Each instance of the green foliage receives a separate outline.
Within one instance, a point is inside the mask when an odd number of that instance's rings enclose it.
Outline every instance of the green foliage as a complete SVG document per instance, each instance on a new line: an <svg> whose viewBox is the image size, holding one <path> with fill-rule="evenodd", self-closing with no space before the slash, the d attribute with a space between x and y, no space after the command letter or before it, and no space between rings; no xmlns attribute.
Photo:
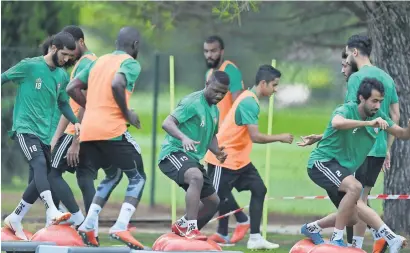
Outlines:
<svg viewBox="0 0 410 253"><path fill-rule="evenodd" d="M232 21L236 19L238 20L238 24L241 25L241 13L244 11L258 11L258 3L254 1L244 1L238 2L240 1L221 0L218 7L213 7L212 10L212 14L218 15L219 18L224 21Z"/></svg>
<svg viewBox="0 0 410 253"><path fill-rule="evenodd" d="M311 66L305 63L295 62L280 62L277 67L280 69L283 74L282 79L281 77L281 82L285 84L290 83L295 83L304 84L312 88L322 88L327 86L331 83L332 77L332 73L330 69L326 66L317 65L315 66Z"/></svg>
<svg viewBox="0 0 410 253"><path fill-rule="evenodd" d="M75 2L75 4L80 10L80 22L86 26L100 32L102 36L113 40L117 35L120 28L126 26L133 26L140 30L144 40L154 44L155 46L160 47L166 42L159 39L167 35L166 34L174 29L173 22L172 10L160 9L159 2L151 2L147 1L141 2L115 2Z"/></svg>
<svg viewBox="0 0 410 253"><path fill-rule="evenodd" d="M17 47L18 46L27 46L36 47L48 36L57 32L67 24L77 24L77 14L78 10L69 2L43 2L39 1L33 2L13 1L1 2L2 7L1 9L2 35L1 41L2 47L9 46Z"/></svg>

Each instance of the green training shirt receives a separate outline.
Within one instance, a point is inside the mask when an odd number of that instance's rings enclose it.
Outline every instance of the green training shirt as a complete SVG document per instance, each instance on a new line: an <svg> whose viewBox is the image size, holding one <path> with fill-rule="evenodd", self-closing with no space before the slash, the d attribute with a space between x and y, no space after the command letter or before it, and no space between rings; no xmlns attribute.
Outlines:
<svg viewBox="0 0 410 253"><path fill-rule="evenodd" d="M204 90L195 92L183 98L171 115L179 122L178 128L189 138L195 141L201 142L196 146L197 152L191 151L185 152L182 146L182 142L178 139L171 136L172 135L167 134L162 144L159 156L159 161L163 160L168 155L173 152L181 151L199 162L204 157L213 138L216 135L218 127L219 112L216 105L209 105L204 96Z"/></svg>
<svg viewBox="0 0 410 253"><path fill-rule="evenodd" d="M17 133L22 134L24 133L36 135L43 143L50 144L53 135L55 131L53 124L54 115L56 115L57 101L68 101L68 96L66 92L66 87L69 81L69 76L63 68L59 68L51 69L45 61L43 56L40 57L26 58L2 74L2 81L12 81L18 84L17 94L15 100L15 104L13 114L13 124L11 134Z"/></svg>
<svg viewBox="0 0 410 253"><path fill-rule="evenodd" d="M335 159L344 167L349 170L353 174L363 162L374 144L377 136L383 132L380 129L371 127L365 127L343 130L334 129L331 122L334 116L340 115L347 119L356 120L362 120L359 114L358 108L358 104L353 102L349 102L338 107L333 113L330 121L323 135L322 140L318 142L317 146L311 153L308 163L308 168L312 168L315 161L326 162ZM378 117L380 117L387 121L390 127L394 125L394 122L385 114L380 110L372 117L365 120L370 121Z"/></svg>
<svg viewBox="0 0 410 253"><path fill-rule="evenodd" d="M357 102L357 94L360 84L364 78L375 78L383 84L385 92L384 99L381 105L380 109L384 114L389 115L389 109L391 104L398 103L398 96L396 90L394 81L391 76L381 69L375 66L363 66L359 71L351 75L348 82L347 89L347 93L345 99L345 103L350 101ZM375 144L367 156L386 157L387 147L387 132L383 131L382 133L378 135L377 139Z"/></svg>
<svg viewBox="0 0 410 253"><path fill-rule="evenodd" d="M259 117L260 109L258 102L252 97L246 97L239 103L237 108L235 112L235 122L238 126L247 125L258 125L258 121ZM251 92L255 93L255 92L252 88Z"/></svg>

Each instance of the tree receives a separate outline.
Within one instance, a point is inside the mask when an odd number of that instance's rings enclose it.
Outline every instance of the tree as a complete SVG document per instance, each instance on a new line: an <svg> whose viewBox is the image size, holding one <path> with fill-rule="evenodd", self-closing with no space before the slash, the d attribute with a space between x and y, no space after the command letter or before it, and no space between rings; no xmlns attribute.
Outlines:
<svg viewBox="0 0 410 253"><path fill-rule="evenodd" d="M276 16L272 19L301 25L309 21L319 18L324 15L332 15L337 13L350 16L349 21L344 24L334 24L333 28L314 31L310 30L297 36L292 35L293 40L300 40L301 44L317 47L335 48L340 49L344 47L346 39L341 38L342 33L347 31L352 34L366 26L369 35L373 42L373 50L372 57L375 64L390 74L395 81L399 99L401 117L400 126L407 126L407 121L410 117L410 37L410 2L362 2L329 2L305 3L305 8L301 11L297 8L291 8L291 12L286 12L284 17ZM392 149L391 170L385 174L384 185L384 193L389 194L401 194L410 193L410 141L395 140ZM410 201L386 200L384 204L384 220L394 231L410 234ZM225 1L221 1L219 9L229 12L234 17L238 17L246 8L240 6L248 1L235 3L239 6L227 5ZM287 4L296 5L291 3Z"/></svg>
<svg viewBox="0 0 410 253"><path fill-rule="evenodd" d="M407 126L408 119L410 118L410 84L409 86L410 75L410 3L406 2L362 2L366 12L368 23L368 30L373 42L374 58L375 64L389 73L394 79L399 97L400 113L401 113L400 126ZM384 192L387 194L397 194L410 193L410 141L396 140L392 147L392 151L391 170L385 173L384 186ZM400 231L410 234L410 201L386 200L384 203L384 220L394 231Z"/></svg>

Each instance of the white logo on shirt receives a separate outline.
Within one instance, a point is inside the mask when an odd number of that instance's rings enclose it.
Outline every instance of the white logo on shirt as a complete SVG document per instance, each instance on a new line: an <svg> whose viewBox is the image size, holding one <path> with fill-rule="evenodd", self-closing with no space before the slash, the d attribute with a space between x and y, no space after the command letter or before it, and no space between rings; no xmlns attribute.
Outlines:
<svg viewBox="0 0 410 253"><path fill-rule="evenodd" d="M39 79L36 79L35 88L37 89L41 89L42 83L42 82L41 78L37 78Z"/></svg>
<svg viewBox="0 0 410 253"><path fill-rule="evenodd" d="M205 117L202 117L200 126L203 127L205 126Z"/></svg>
<svg viewBox="0 0 410 253"><path fill-rule="evenodd" d="M338 170L337 169L336 173L338 177L341 177L342 175L342 173Z"/></svg>
<svg viewBox="0 0 410 253"><path fill-rule="evenodd" d="M374 128L375 133L377 134L379 132L379 128Z"/></svg>
<svg viewBox="0 0 410 253"><path fill-rule="evenodd" d="M355 128L352 132L352 134L355 134L358 129L359 128Z"/></svg>

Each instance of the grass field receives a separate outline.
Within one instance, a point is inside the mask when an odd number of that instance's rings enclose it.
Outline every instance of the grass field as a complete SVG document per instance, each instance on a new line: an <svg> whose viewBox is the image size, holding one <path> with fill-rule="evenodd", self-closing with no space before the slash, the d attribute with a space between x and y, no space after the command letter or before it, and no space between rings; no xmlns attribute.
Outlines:
<svg viewBox="0 0 410 253"><path fill-rule="evenodd" d="M269 196L324 195L324 191L313 183L307 176L306 167L311 148L301 148L294 144L273 143L271 149L270 178L264 182L269 185ZM155 170L155 200L157 204L170 205L170 193L171 181L163 175L156 165L151 163L152 147L152 96L149 92L145 94L135 94L132 99L131 105L140 115L142 126L142 130L130 129L132 134L141 147L147 179L142 202L149 203L153 166ZM289 132L295 135L295 143L300 135L323 132L331 112L335 105L318 105L303 108L274 110L273 133ZM301 200L291 201L287 200L277 201L271 200L269 204L269 211L296 215L303 214L322 215L334 210L329 200ZM160 95L159 102L157 149L157 155L165 133L161 128L162 121L169 113L169 95L165 93ZM251 155L252 160L263 178L266 168L265 164L266 145L255 144ZM26 185L26 180L13 180L14 186L2 186L3 195L9 192L21 192ZM128 182L125 178L114 191L110 201L121 202ZM259 124L262 132L267 132L267 100L261 102L261 112ZM77 198L81 199L80 191L77 186L76 180L74 175L66 173L65 177L71 186ZM250 194L246 192L240 194L234 191L240 206L248 205ZM2 212L12 211L18 200L14 202L2 202ZM178 208L184 208L184 192L178 188L177 204ZM373 193L382 193L382 175L378 181ZM382 201L374 200L371 205L380 213ZM179 91L176 95L176 104L183 95L190 91ZM99 180L104 177L104 173L99 171Z"/></svg>

